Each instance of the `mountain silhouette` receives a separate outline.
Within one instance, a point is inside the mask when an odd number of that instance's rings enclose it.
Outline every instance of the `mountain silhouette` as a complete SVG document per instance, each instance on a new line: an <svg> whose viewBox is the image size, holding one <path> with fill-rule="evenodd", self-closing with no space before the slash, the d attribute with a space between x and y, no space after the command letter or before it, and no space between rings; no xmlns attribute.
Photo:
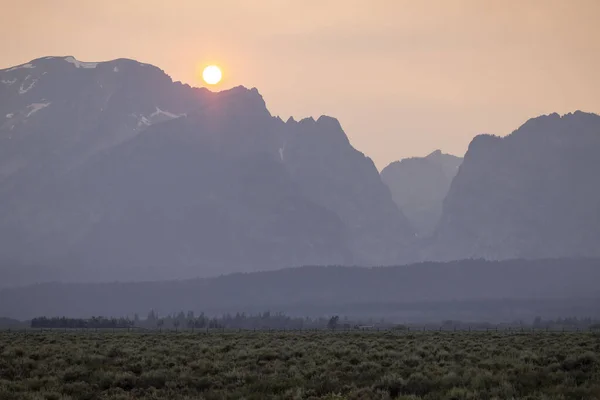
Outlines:
<svg viewBox="0 0 600 400"><path fill-rule="evenodd" d="M209 276L308 265L397 265L418 260L433 260L586 257L600 257L600 191L595 173L600 169L600 116L579 112L561 116L554 114L533 118L506 138L481 134L472 140L464 160L440 152L392 163L379 174L371 159L354 148L337 120L327 116L284 121L269 112L258 90L240 86L217 93L176 82L157 67L126 59L88 64L69 57L45 57L0 71L0 231L3 286L51 280L150 280Z"/></svg>
<svg viewBox="0 0 600 400"><path fill-rule="evenodd" d="M393 199L399 208L422 237L431 235L440 219L443 201L447 194L452 180L458 171L462 158L442 153L439 149L424 157L412 157L393 162L384 168L381 172L381 178L391 191Z"/></svg>
<svg viewBox="0 0 600 400"><path fill-rule="evenodd" d="M465 260L442 263L428 262L400 266L371 268L330 266L287 268L282 270L232 274L209 278L152 282L61 283L52 282L0 290L0 314L14 318L31 318L43 315L52 316L88 317L92 315L143 315L152 309L163 315L174 310L204 312L214 315L225 313L279 311L303 316L336 314L391 317L400 320L420 320L430 322L451 318L473 321L532 319L536 316L573 315L585 316L597 315L600 299L596 283L600 278L600 259L567 259L509 260L500 261Z"/></svg>
<svg viewBox="0 0 600 400"><path fill-rule="evenodd" d="M0 71L0 177L0 239L3 243L0 254L5 265L29 265L89 270L99 279L180 278L312 264L392 264L415 259L414 233L405 217L397 208L371 160L353 148L337 120L325 116L285 122L269 113L258 90L239 87L216 93L175 82L161 70L153 66L125 59L96 63L81 62L72 57L47 57Z"/></svg>
<svg viewBox="0 0 600 400"><path fill-rule="evenodd" d="M600 168L600 116L579 111L565 115L552 114L531 119L511 134L504 138L488 135L479 135L473 139L445 200L441 219L433 242L434 252L428 258L449 259L479 257L490 259L567 257L572 256L599 257L600 250L600 187L597 175Z"/></svg>

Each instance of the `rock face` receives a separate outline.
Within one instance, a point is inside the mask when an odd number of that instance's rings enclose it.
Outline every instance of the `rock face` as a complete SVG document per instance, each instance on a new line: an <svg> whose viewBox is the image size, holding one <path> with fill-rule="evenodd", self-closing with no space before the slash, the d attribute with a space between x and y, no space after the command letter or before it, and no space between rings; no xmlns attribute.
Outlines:
<svg viewBox="0 0 600 400"><path fill-rule="evenodd" d="M413 232L380 179L372 161L352 147L336 119L325 117L285 122L270 115L258 90L239 87L216 93L174 82L158 68L127 59L98 63L83 63L71 57L48 57L0 72L0 238L0 259L16 264L43 265L87 270L94 279L151 279L198 276L311 264L391 264L414 259Z"/></svg>
<svg viewBox="0 0 600 400"><path fill-rule="evenodd" d="M352 147L337 120L327 117L320 117L317 121L306 119L296 123L292 120L287 122L287 138L282 150L283 161L294 181L298 183L304 194L312 201L336 212L348 229L348 238L358 262L362 265L390 265L395 259L399 262L408 262L416 257L414 240L398 241L398 238L406 238L415 237L408 221L393 202L388 189L381 181L373 161Z"/></svg>
<svg viewBox="0 0 600 400"><path fill-rule="evenodd" d="M481 257L489 259L600 256L600 186L598 176L600 169L600 115L578 112L565 115L552 114L532 119L508 136L503 138L487 135L479 135L472 141L444 202L442 216L434 240L434 249L429 258L450 259Z"/></svg>
<svg viewBox="0 0 600 400"><path fill-rule="evenodd" d="M381 179L389 187L394 201L415 228L422 238L432 234L441 216L443 201L447 194L452 180L458 171L462 158L442 153L439 149L424 157L416 157L404 159L391 163L381 171Z"/></svg>

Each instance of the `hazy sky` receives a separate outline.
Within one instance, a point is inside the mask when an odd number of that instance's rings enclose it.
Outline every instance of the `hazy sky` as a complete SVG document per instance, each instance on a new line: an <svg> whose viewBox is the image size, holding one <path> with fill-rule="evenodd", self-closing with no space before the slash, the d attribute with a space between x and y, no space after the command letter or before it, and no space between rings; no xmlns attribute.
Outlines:
<svg viewBox="0 0 600 400"><path fill-rule="evenodd" d="M196 69L209 62L221 65L226 76L220 88L241 85L258 88L273 115L301 117L327 114L338 118L355 147L372 157L379 168L398 158L425 154L438 148L462 156L471 138L478 133L508 134L530 117L553 112L567 113L578 109L600 113L600 0L438 0L363 0L170 0L32 0L4 2L0 16L0 69L47 55L72 55L82 61L99 61L125 57L157 65L174 78L198 87L202 84Z"/></svg>

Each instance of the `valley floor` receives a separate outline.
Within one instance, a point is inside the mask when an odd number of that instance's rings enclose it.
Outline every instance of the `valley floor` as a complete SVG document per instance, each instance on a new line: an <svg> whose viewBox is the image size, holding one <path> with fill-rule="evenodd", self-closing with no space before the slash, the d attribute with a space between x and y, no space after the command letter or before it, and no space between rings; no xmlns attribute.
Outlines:
<svg viewBox="0 0 600 400"><path fill-rule="evenodd" d="M419 332L342 332L172 333L156 334L93 332L54 332L39 333L0 332L0 399L331 399L595 399L600 399L600 335L593 333Z"/></svg>

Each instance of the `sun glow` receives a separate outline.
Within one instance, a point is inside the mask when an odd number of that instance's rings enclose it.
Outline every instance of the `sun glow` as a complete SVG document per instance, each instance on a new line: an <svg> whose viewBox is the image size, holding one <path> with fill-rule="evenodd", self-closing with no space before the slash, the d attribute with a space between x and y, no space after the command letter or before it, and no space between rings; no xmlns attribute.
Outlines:
<svg viewBox="0 0 600 400"><path fill-rule="evenodd" d="M203 80L208 84L212 85L216 84L220 82L222 78L222 73L219 67L215 65L212 65L205 67L202 74Z"/></svg>

